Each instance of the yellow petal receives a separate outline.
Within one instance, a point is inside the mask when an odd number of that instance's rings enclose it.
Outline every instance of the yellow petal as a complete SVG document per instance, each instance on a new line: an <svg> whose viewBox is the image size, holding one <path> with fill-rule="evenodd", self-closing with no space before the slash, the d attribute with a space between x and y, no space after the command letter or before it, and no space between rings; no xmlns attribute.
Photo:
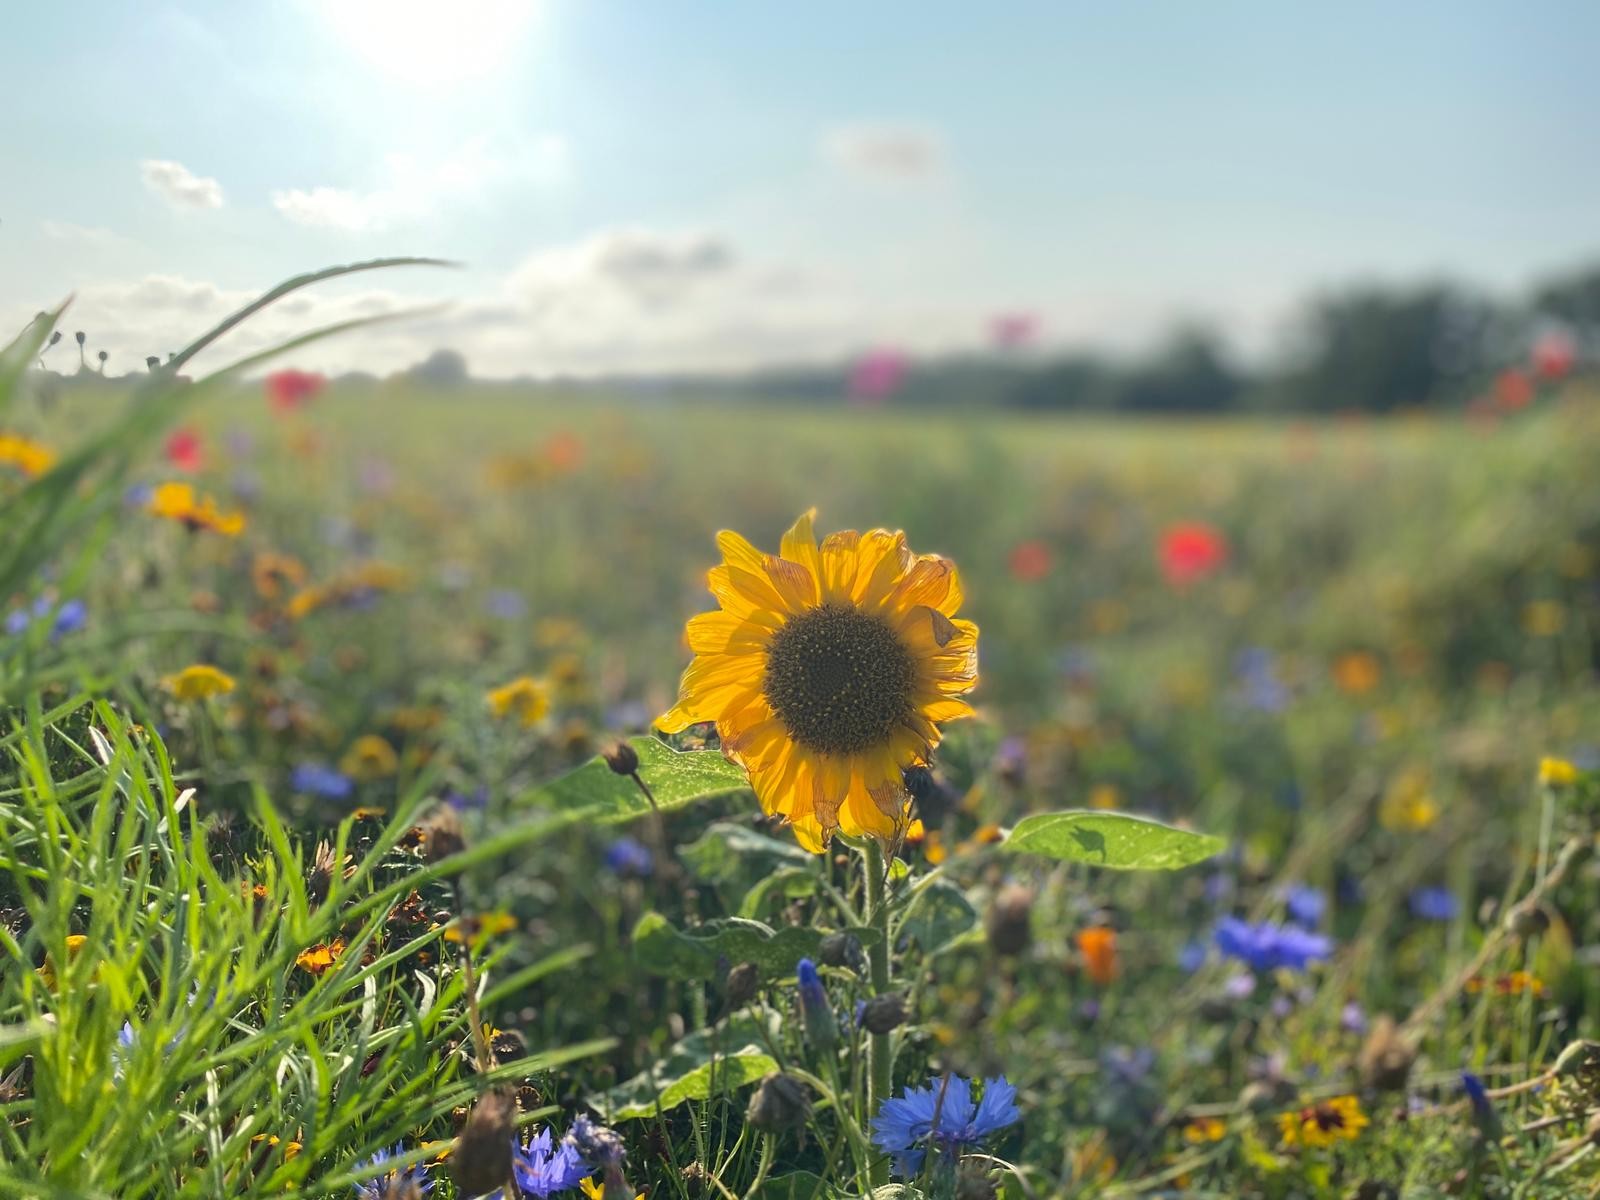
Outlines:
<svg viewBox="0 0 1600 1200"><path fill-rule="evenodd" d="M823 575L821 558L813 528L813 521L817 511L813 508L806 511L783 536L780 545L780 554L783 559L799 565L809 573L813 580L813 603L821 602L818 590Z"/></svg>

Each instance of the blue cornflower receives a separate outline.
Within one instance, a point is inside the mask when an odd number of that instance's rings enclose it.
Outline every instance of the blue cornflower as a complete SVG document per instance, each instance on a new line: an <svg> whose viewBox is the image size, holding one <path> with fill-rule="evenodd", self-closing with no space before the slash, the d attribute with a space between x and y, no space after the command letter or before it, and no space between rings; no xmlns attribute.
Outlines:
<svg viewBox="0 0 1600 1200"><path fill-rule="evenodd" d="M604 855L604 863L609 870L620 876L648 877L653 873L654 859L648 847L632 837L623 836L612 842L607 848Z"/></svg>
<svg viewBox="0 0 1600 1200"><path fill-rule="evenodd" d="M1278 676L1272 652L1262 647L1246 647L1235 656L1234 669L1239 685L1241 698L1246 706L1266 713L1277 713L1287 707L1291 699L1289 690Z"/></svg>
<svg viewBox="0 0 1600 1200"><path fill-rule="evenodd" d="M574 1121L563 1143L575 1150L586 1171L605 1171L611 1168L620 1168L625 1158L625 1147L621 1136L609 1127L597 1123L581 1113Z"/></svg>
<svg viewBox="0 0 1600 1200"><path fill-rule="evenodd" d="M290 786L294 791L329 800L346 800L354 794L354 783L346 776L333 768L317 763L307 762L296 765L290 772Z"/></svg>
<svg viewBox="0 0 1600 1200"><path fill-rule="evenodd" d="M801 1010L808 1041L815 1050L824 1051L831 1049L837 1043L837 1028L827 994L814 964L809 958L802 958L796 966Z"/></svg>
<svg viewBox="0 0 1600 1200"><path fill-rule="evenodd" d="M390 1170L363 1183L356 1184L355 1189L358 1200L413 1200L432 1191L433 1181L428 1175L428 1168L424 1162ZM373 1167L381 1167L392 1158L401 1156L404 1152L403 1142L389 1150L379 1149L368 1162Z"/></svg>
<svg viewBox="0 0 1600 1200"><path fill-rule="evenodd" d="M1229 915L1218 922L1214 935L1215 943L1224 954L1241 960L1256 970L1267 971L1282 967L1303 971L1311 961L1328 958L1333 950L1330 938L1290 925L1280 925L1270 922L1254 924Z"/></svg>
<svg viewBox="0 0 1600 1200"><path fill-rule="evenodd" d="M1448 888L1437 886L1429 886L1416 889L1408 896L1408 905L1412 914L1420 919L1445 922L1455 918L1459 910L1459 904L1453 892Z"/></svg>
<svg viewBox="0 0 1600 1200"><path fill-rule="evenodd" d="M485 607L491 616L504 620L514 620L523 617L527 610L527 602L525 597L515 590L502 588L490 591L485 598Z"/></svg>
<svg viewBox="0 0 1600 1200"><path fill-rule="evenodd" d="M1461 1073L1462 1085L1471 1103L1475 1123L1486 1138L1497 1140L1503 1135L1503 1130L1501 1120L1490 1099L1482 1080L1475 1074L1465 1071Z"/></svg>
<svg viewBox="0 0 1600 1200"><path fill-rule="evenodd" d="M985 1138L1021 1120L1015 1101L1015 1088L1002 1076L985 1080L980 1102L974 1107L969 1080L951 1074L925 1088L905 1087L901 1097L884 1100L872 1122L872 1140L880 1149L892 1154L895 1173L906 1179L920 1172L928 1144L953 1158L981 1143Z"/></svg>
<svg viewBox="0 0 1600 1200"><path fill-rule="evenodd" d="M1366 1031L1368 1024L1367 1017L1363 1007L1358 1001L1352 1000L1346 1003L1341 1011L1340 1023L1342 1028L1350 1032L1360 1034Z"/></svg>
<svg viewBox="0 0 1600 1200"><path fill-rule="evenodd" d="M25 632L32 620L31 614L25 608L18 608L7 614L4 624L5 632L11 636L18 636Z"/></svg>
<svg viewBox="0 0 1600 1200"><path fill-rule="evenodd" d="M513 1170L516 1183L523 1194L543 1197L574 1187L588 1175L590 1169L570 1136L555 1144L549 1128L545 1128L520 1146L513 1138Z"/></svg>
<svg viewBox="0 0 1600 1200"><path fill-rule="evenodd" d="M1284 893L1285 907L1291 920L1308 929L1319 925L1325 913L1327 905L1327 896L1321 889L1303 884L1291 884Z"/></svg>
<svg viewBox="0 0 1600 1200"><path fill-rule="evenodd" d="M1207 954L1207 949L1204 943L1198 940L1190 940L1180 949L1177 959L1178 966L1186 973L1192 974L1204 964Z"/></svg>
<svg viewBox="0 0 1600 1200"><path fill-rule="evenodd" d="M56 612L51 628L51 639L56 640L84 628L87 623L87 606L82 599L73 599L63 603Z"/></svg>

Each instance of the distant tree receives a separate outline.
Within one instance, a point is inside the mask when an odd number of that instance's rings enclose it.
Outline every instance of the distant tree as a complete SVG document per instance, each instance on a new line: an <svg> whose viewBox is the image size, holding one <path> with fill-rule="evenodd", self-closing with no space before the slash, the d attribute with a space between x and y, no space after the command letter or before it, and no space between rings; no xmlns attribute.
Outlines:
<svg viewBox="0 0 1600 1200"><path fill-rule="evenodd" d="M1500 316L1489 302L1448 285L1432 285L1404 292L1371 286L1314 299L1305 313L1300 350L1278 394L1295 407L1318 411L1357 409L1385 411L1443 400L1460 392L1464 380L1492 361Z"/></svg>
<svg viewBox="0 0 1600 1200"><path fill-rule="evenodd" d="M1123 373L1115 388L1115 408L1126 412L1215 413L1234 407L1245 384L1242 376L1227 360L1221 341L1211 332L1197 327L1179 330L1156 357Z"/></svg>
<svg viewBox="0 0 1600 1200"><path fill-rule="evenodd" d="M1600 266L1592 266L1586 269L1548 283L1536 291L1533 306L1538 314L1563 321L1581 330L1592 331L1600 330Z"/></svg>
<svg viewBox="0 0 1600 1200"><path fill-rule="evenodd" d="M462 354L452 349L439 349L430 354L424 361L410 368L407 374L414 381L435 387L455 387L465 384L470 379L466 360Z"/></svg>

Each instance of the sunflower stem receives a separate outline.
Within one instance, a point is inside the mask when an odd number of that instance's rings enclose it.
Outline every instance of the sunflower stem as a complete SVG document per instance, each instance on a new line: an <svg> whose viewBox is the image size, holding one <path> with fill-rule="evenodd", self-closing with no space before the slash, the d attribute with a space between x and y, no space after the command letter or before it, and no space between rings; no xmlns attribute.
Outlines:
<svg viewBox="0 0 1600 1200"><path fill-rule="evenodd" d="M891 990L891 978L887 889L887 870L881 844L870 836L866 840L864 863L868 925L876 935L867 948L871 988L874 996L883 996ZM890 1097L893 1086L893 1055L891 1034L869 1034L869 1084L868 1121L876 1114L882 1103ZM879 1156L872 1161L870 1171L871 1184L875 1188L888 1184L889 1163L887 1157Z"/></svg>

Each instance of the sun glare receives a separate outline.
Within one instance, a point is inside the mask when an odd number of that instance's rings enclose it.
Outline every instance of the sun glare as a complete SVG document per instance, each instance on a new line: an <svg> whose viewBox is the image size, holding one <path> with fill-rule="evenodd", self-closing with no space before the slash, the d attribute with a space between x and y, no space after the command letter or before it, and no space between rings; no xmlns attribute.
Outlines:
<svg viewBox="0 0 1600 1200"><path fill-rule="evenodd" d="M421 85L451 84L492 75L510 61L536 13L535 0L459 0L446 6L434 0L326 0L317 9L338 35L382 71L406 82Z"/></svg>

